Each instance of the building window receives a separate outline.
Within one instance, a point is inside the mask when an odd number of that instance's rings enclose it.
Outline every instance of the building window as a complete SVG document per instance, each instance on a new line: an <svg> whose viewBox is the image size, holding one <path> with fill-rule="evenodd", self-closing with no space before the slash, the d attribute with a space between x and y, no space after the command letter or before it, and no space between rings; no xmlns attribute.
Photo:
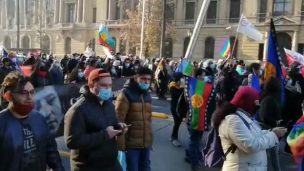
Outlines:
<svg viewBox="0 0 304 171"><path fill-rule="evenodd" d="M302 54L303 56L304 52L304 44L303 43L299 43L301 44L298 44L298 53Z"/></svg>
<svg viewBox="0 0 304 171"><path fill-rule="evenodd" d="M185 56L187 50L190 40L190 36L189 36L185 38L184 41L183 52L183 56Z"/></svg>
<svg viewBox="0 0 304 171"><path fill-rule="evenodd" d="M6 49L11 49L11 38L8 36L6 36L4 40L4 45Z"/></svg>
<svg viewBox="0 0 304 171"><path fill-rule="evenodd" d="M30 47L30 40L28 36L24 36L22 39L22 45L23 49L29 49Z"/></svg>
<svg viewBox="0 0 304 171"><path fill-rule="evenodd" d="M207 13L207 18L206 23L209 24L214 24L216 23L217 13L217 0L211 0Z"/></svg>
<svg viewBox="0 0 304 171"><path fill-rule="evenodd" d="M186 0L186 5L185 3L186 8L184 9L186 9L185 14L185 24L192 24L194 23L195 13L195 1L191 0Z"/></svg>
<svg viewBox="0 0 304 171"><path fill-rule="evenodd" d="M238 53L238 41L237 39L235 43L235 37L233 36L231 37L230 38L231 52L233 50L232 54L233 52L232 56L233 58L237 58L237 53L238 55L237 51ZM234 45L234 50L233 48Z"/></svg>
<svg viewBox="0 0 304 171"><path fill-rule="evenodd" d="M49 36L46 35L42 37L41 41L42 41L41 45L42 45L41 49L43 53L49 53L50 51L50 40Z"/></svg>
<svg viewBox="0 0 304 171"><path fill-rule="evenodd" d="M67 37L65 41L65 53L67 54L71 54L71 38L69 37Z"/></svg>
<svg viewBox="0 0 304 171"><path fill-rule="evenodd" d="M165 13L166 11L166 19L169 20L174 20L175 12L175 5L173 1L172 0L168 2L167 0L166 8Z"/></svg>
<svg viewBox="0 0 304 171"><path fill-rule="evenodd" d="M239 21L240 15L240 0L230 0L230 7L229 18L229 22L232 23L237 23Z"/></svg>
<svg viewBox="0 0 304 171"><path fill-rule="evenodd" d="M259 9L259 13L257 15L259 16L257 16L259 20L259 22L265 22L266 18L267 8L267 2L269 1L265 0L260 0Z"/></svg>
<svg viewBox="0 0 304 171"><path fill-rule="evenodd" d="M215 40L213 37L207 37L205 41L205 49L204 58L212 58L210 59L214 58L214 54Z"/></svg>
<svg viewBox="0 0 304 171"><path fill-rule="evenodd" d="M96 23L97 19L96 21L97 17L97 8L93 8L93 21L91 22Z"/></svg>
<svg viewBox="0 0 304 171"><path fill-rule="evenodd" d="M263 61L264 49L264 44L262 43L259 44L258 55L258 60Z"/></svg>
<svg viewBox="0 0 304 171"><path fill-rule="evenodd" d="M167 38L164 44L164 53L165 57L170 57L168 58L172 57L173 53L173 42L172 38Z"/></svg>
<svg viewBox="0 0 304 171"><path fill-rule="evenodd" d="M67 19L67 23L74 23L75 21L75 4L68 4L67 7L68 11L67 9L68 14Z"/></svg>
<svg viewBox="0 0 304 171"><path fill-rule="evenodd" d="M273 3L274 3L273 6L273 14L274 16L291 15L292 13L292 1L294 0L274 0Z"/></svg>

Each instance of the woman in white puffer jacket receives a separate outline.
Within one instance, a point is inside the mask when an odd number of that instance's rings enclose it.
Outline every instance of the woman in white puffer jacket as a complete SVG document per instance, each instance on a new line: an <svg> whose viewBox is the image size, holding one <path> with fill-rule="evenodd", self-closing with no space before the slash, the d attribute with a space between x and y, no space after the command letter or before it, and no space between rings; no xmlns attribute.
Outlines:
<svg viewBox="0 0 304 171"><path fill-rule="evenodd" d="M288 131L284 128L274 128L272 131L268 130L261 130L260 126L250 118L255 114L259 98L258 92L254 89L247 86L239 88L231 102L223 104L214 114L213 119L214 128L218 128L222 146L225 153L233 144L236 145L236 149L233 153L231 152L227 155L223 166L222 171L267 171L267 162L266 149L273 147L279 143L278 138L283 136Z"/></svg>

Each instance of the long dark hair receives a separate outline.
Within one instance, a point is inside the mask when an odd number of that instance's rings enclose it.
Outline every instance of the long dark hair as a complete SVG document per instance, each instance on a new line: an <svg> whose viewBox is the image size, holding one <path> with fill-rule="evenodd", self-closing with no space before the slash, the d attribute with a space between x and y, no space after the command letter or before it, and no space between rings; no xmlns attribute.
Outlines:
<svg viewBox="0 0 304 171"><path fill-rule="evenodd" d="M273 77L271 77L265 82L263 91L262 95L262 99L267 96L272 96L276 98L276 99L280 101L281 93L281 80L279 78Z"/></svg>
<svg viewBox="0 0 304 171"><path fill-rule="evenodd" d="M222 105L215 110L212 116L212 123L214 128L218 129L222 121L227 115L232 114L236 112L237 108L229 102L224 101Z"/></svg>

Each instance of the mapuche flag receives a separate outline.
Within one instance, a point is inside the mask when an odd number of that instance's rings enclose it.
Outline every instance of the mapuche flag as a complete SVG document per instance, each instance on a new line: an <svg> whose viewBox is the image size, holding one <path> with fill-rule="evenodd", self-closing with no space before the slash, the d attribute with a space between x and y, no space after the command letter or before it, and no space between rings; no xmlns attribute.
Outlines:
<svg viewBox="0 0 304 171"><path fill-rule="evenodd" d="M285 89L284 84L284 79L282 69L283 64L282 63L282 57L280 52L279 51L278 43L277 42L276 37L276 33L274 24L272 19L271 18L270 26L270 30L268 38L268 55L266 60L264 76L263 75L263 80L264 82L268 80L268 79L272 77L276 77L280 79L281 81L281 102L283 105L285 96L284 89Z"/></svg>
<svg viewBox="0 0 304 171"><path fill-rule="evenodd" d="M199 131L204 131L206 126L206 114L209 101L209 98L212 92L212 84L196 79L192 77L188 77L187 82L187 95L189 102L189 118L190 122L189 122L192 129Z"/></svg>

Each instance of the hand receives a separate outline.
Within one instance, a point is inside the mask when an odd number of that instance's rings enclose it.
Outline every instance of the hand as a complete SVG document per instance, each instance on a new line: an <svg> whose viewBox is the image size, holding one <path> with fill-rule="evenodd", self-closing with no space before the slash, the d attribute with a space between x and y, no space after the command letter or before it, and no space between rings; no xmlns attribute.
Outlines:
<svg viewBox="0 0 304 171"><path fill-rule="evenodd" d="M279 138L283 137L286 133L287 132L287 128L281 127L276 127L271 130L277 135L278 139Z"/></svg>
<svg viewBox="0 0 304 171"><path fill-rule="evenodd" d="M128 125L124 123L117 123L121 126L122 130L122 134L125 134L128 130Z"/></svg>
<svg viewBox="0 0 304 171"><path fill-rule="evenodd" d="M107 133L109 137L109 139L113 139L112 138L117 136L118 134L122 133L122 130L115 130L113 126L110 126L106 128Z"/></svg>

